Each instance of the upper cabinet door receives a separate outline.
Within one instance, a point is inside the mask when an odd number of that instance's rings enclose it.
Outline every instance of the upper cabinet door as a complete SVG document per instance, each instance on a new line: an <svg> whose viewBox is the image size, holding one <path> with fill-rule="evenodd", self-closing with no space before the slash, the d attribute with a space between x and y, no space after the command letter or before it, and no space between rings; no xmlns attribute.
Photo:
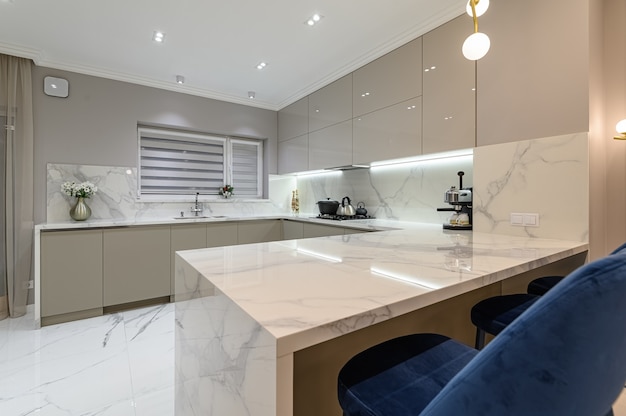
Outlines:
<svg viewBox="0 0 626 416"><path fill-rule="evenodd" d="M421 97L418 97L353 119L353 164L365 164L373 162L419 155L421 154L421 120L422 108Z"/></svg>
<svg viewBox="0 0 626 416"><path fill-rule="evenodd" d="M354 117L416 97L422 95L422 38L420 37L410 42L366 65L356 70L353 74L353 109Z"/></svg>
<svg viewBox="0 0 626 416"><path fill-rule="evenodd" d="M308 161L309 155L309 135L307 134L292 139L280 141L278 144L278 174L285 174L305 171L309 169Z"/></svg>
<svg viewBox="0 0 626 416"><path fill-rule="evenodd" d="M352 164L352 120L347 121L313 132L309 133L308 154L308 165L309 169L313 170L338 167Z"/></svg>
<svg viewBox="0 0 626 416"><path fill-rule="evenodd" d="M282 109L278 113L278 139L281 141L304 135L304 134L308 133L308 96L297 101Z"/></svg>
<svg viewBox="0 0 626 416"><path fill-rule="evenodd" d="M463 15L437 28L423 36L423 150L424 154L466 148L473 148L475 144L475 86L475 63L464 58L460 48L472 27L471 19Z"/></svg>
<svg viewBox="0 0 626 416"><path fill-rule="evenodd" d="M315 131L328 126L351 119L352 117L352 74L349 74L311 94L309 97L309 132Z"/></svg>

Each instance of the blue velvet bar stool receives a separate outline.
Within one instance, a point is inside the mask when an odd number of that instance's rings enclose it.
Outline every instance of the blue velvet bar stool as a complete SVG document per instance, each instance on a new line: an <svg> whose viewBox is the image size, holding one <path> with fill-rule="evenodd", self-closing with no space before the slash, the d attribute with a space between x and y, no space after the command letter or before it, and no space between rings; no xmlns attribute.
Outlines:
<svg viewBox="0 0 626 416"><path fill-rule="evenodd" d="M345 416L447 416L452 415L475 416L553 416L557 415L580 416L612 415L611 406L622 391L626 378L626 303L623 298L626 292L626 251L585 264L570 274L544 295L540 297L480 352L442 335L430 334L414 334L396 338L369 348L350 359L341 369L338 376L338 400Z"/></svg>
<svg viewBox="0 0 626 416"><path fill-rule="evenodd" d="M516 294L495 296L479 302L473 306L470 312L470 318L472 322L476 327L476 331L475 348L480 349L484 347L486 333L496 336L516 318L535 302L537 301L537 297L543 295L563 280L565 276L544 276L533 280L528 285L527 290L527 294ZM619 253L626 248L626 243L624 243L611 252L610 256Z"/></svg>
<svg viewBox="0 0 626 416"><path fill-rule="evenodd" d="M537 295L543 295L561 281L565 276L543 276L535 279L530 282L527 287L527 293Z"/></svg>
<svg viewBox="0 0 626 416"><path fill-rule="evenodd" d="M533 280L528 285L527 294L515 294L494 296L483 300L474 305L470 312L470 318L472 322L476 327L475 349L482 349L484 346L486 333L493 335L497 335L516 318L535 302L539 296L543 295L547 292L562 280L565 276L544 276Z"/></svg>
<svg viewBox="0 0 626 416"><path fill-rule="evenodd" d="M480 301L471 308L470 315L471 322L476 326L475 348L481 350L484 346L486 333L496 336L540 298L540 296L531 294L511 294L491 297Z"/></svg>

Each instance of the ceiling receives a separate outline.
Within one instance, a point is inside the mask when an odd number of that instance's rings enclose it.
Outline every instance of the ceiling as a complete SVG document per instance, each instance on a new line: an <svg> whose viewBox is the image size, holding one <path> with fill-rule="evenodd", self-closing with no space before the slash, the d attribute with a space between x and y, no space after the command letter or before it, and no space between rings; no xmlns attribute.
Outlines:
<svg viewBox="0 0 626 416"><path fill-rule="evenodd" d="M464 12L465 0L229 0L0 0L0 53L30 58L39 66L65 70L274 110L278 110L291 103ZM306 20L316 12L323 17L313 28L307 25ZM155 29L165 33L165 41L160 44L152 40ZM176 84L176 75L184 75L186 82L182 85ZM264 70L255 69L259 62L268 62ZM255 91L256 99L248 99L248 91ZM472 27L468 19L468 34Z"/></svg>

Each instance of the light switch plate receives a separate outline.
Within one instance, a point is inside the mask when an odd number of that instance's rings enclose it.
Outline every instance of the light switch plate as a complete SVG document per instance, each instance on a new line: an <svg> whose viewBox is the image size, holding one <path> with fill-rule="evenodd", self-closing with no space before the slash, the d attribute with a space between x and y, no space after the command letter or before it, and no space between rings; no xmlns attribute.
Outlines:
<svg viewBox="0 0 626 416"><path fill-rule="evenodd" d="M69 82L65 79L48 76L44 78L44 93L49 96L65 98L69 96Z"/></svg>
<svg viewBox="0 0 626 416"><path fill-rule="evenodd" d="M519 226L523 226L524 222L524 214L520 213L511 213L510 216L510 224L513 225Z"/></svg>
<svg viewBox="0 0 626 416"><path fill-rule="evenodd" d="M510 225L514 226L533 227L539 227L539 213L510 213Z"/></svg>

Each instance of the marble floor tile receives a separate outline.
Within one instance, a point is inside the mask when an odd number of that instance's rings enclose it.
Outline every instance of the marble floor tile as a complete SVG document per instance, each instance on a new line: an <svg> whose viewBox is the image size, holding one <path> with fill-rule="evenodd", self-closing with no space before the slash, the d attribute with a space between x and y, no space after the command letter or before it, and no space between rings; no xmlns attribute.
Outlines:
<svg viewBox="0 0 626 416"><path fill-rule="evenodd" d="M32 311L24 317L0 321L0 416L32 415L48 416L174 416L174 334L175 316L173 303L145 308L35 329ZM626 391L614 404L614 416L626 416Z"/></svg>

